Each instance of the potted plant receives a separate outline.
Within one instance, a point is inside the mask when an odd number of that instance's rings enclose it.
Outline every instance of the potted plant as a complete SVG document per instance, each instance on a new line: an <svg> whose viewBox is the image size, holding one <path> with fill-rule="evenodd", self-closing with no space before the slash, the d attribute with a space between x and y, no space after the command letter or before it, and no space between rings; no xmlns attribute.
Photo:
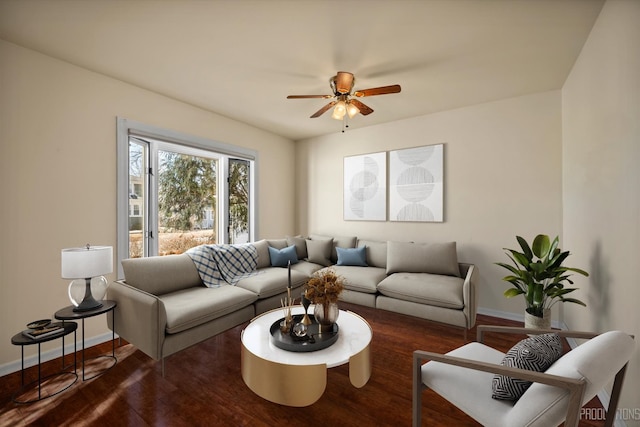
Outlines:
<svg viewBox="0 0 640 427"><path fill-rule="evenodd" d="M568 302L578 304L586 307L586 303L574 298L569 298L565 296L578 288L565 288L565 282L574 285L570 277L574 273L588 276L587 272L581 269L563 266L563 262L570 255L569 251L560 251L558 236L552 242L548 236L541 234L535 237L531 246L521 236L515 236L523 252L505 248L504 249L514 265L500 262L496 264L510 271L511 274L502 278L513 286L504 292L505 297L509 298L523 294L526 302L525 327L534 327L548 329L550 325L550 308L558 302Z"/></svg>

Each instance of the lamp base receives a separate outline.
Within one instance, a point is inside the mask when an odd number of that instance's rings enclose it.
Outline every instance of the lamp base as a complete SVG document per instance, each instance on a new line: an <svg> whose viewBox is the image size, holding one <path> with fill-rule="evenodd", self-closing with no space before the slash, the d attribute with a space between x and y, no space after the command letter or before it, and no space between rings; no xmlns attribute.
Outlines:
<svg viewBox="0 0 640 427"><path fill-rule="evenodd" d="M73 312L82 312L92 310L103 306L102 305L101 301L105 296L108 285L108 281L102 276L84 279L78 279L71 282L68 289L69 298L74 306Z"/></svg>
<svg viewBox="0 0 640 427"><path fill-rule="evenodd" d="M91 298L90 300L84 299L78 306L73 308L74 313L75 312L83 312L88 311L102 307L104 305L100 302L95 300L96 299Z"/></svg>

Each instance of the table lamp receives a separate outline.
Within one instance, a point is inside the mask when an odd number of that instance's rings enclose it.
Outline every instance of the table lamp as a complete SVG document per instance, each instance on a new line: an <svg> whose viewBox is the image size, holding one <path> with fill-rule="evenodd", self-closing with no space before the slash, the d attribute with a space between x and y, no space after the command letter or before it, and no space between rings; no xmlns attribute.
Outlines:
<svg viewBox="0 0 640 427"><path fill-rule="evenodd" d="M68 290L70 301L76 306L73 311L80 312L95 309L102 306L101 300L106 292L108 284L103 275L113 272L113 251L111 246L92 246L88 244L83 248L70 248L61 250L61 270L63 279L74 279L70 284ZM98 297L98 301L94 296L94 291Z"/></svg>

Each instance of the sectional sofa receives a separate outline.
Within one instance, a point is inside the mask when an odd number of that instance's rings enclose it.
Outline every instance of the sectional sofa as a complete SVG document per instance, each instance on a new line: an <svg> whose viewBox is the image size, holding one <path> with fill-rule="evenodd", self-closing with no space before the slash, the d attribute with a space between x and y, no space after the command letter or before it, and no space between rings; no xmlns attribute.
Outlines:
<svg viewBox="0 0 640 427"><path fill-rule="evenodd" d="M306 238L300 236L258 241L250 244L256 253L255 270L233 285L205 286L208 281L188 254L122 260L125 279L111 283L108 292L109 298L118 302L117 310L108 314L108 326L115 315L115 332L153 359L161 360L164 375L164 359L169 355L250 320L257 315L278 307L289 286L294 297L299 297L307 280L316 272L329 267L345 279L345 290L340 297L343 301L396 312L461 327L465 332L475 325L477 304L475 287L478 273L474 265L457 262L456 242L436 243L386 242L350 237L312 235ZM291 269L285 268L291 261Z"/></svg>

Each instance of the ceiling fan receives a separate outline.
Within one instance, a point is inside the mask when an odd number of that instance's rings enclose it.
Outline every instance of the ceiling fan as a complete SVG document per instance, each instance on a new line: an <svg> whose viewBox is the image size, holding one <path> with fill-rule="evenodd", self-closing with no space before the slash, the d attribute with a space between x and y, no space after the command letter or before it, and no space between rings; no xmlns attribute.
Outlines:
<svg viewBox="0 0 640 427"><path fill-rule="evenodd" d="M314 118L319 117L331 108L335 106L332 116L332 118L339 120L343 120L346 114L350 119L359 113L365 115L371 114L374 110L355 98L387 94L398 93L402 90L399 84L354 91L353 90L355 79L354 75L348 72L340 71L328 81L333 93L332 95L288 95L287 99L319 98L328 99L335 98L330 102L312 115L309 118Z"/></svg>

